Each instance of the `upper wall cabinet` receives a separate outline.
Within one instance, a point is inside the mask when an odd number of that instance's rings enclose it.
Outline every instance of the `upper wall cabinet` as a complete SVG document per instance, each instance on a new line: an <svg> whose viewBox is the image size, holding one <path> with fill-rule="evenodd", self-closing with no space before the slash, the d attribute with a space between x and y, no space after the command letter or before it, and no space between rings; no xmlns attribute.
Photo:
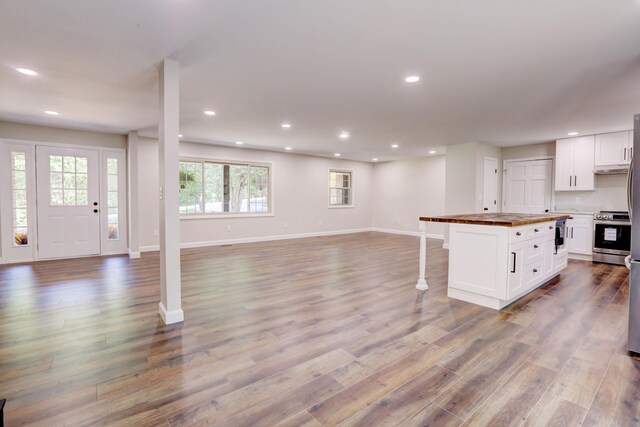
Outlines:
<svg viewBox="0 0 640 427"><path fill-rule="evenodd" d="M595 135L563 139L556 141L556 158L555 191L589 191L594 190L594 157Z"/></svg>
<svg viewBox="0 0 640 427"><path fill-rule="evenodd" d="M606 166L629 165L632 153L632 131L617 132L596 135L595 140L595 166Z"/></svg>

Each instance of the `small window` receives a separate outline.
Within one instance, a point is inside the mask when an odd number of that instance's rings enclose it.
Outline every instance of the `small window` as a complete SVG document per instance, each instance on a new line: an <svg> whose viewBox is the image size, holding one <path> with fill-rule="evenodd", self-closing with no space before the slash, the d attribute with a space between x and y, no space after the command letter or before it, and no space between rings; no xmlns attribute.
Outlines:
<svg viewBox="0 0 640 427"><path fill-rule="evenodd" d="M271 212L270 199L271 192L270 185L270 165L263 165L219 162L203 160L184 160L179 162L179 190L180 214L184 215L201 214L211 215L240 214L267 214Z"/></svg>
<svg viewBox="0 0 640 427"><path fill-rule="evenodd" d="M27 187L26 152L11 152L11 175L12 177L11 186L13 214L13 226L14 246L24 246L28 245L28 220L27 197Z"/></svg>
<svg viewBox="0 0 640 427"><path fill-rule="evenodd" d="M353 206L352 180L352 172L346 171L331 170L329 176L329 203L330 207L337 206Z"/></svg>
<svg viewBox="0 0 640 427"><path fill-rule="evenodd" d="M50 186L50 206L88 206L88 188L87 157L82 157L51 155L49 158Z"/></svg>
<svg viewBox="0 0 640 427"><path fill-rule="evenodd" d="M107 158L107 207L108 211L107 214L108 240L119 240L119 214L118 191L118 158Z"/></svg>

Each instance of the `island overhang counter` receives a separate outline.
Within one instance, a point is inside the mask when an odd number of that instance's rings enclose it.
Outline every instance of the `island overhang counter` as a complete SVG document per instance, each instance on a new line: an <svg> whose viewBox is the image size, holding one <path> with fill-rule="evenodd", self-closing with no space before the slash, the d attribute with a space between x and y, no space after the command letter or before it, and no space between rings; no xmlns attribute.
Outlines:
<svg viewBox="0 0 640 427"><path fill-rule="evenodd" d="M543 284L561 272L567 265L567 250L556 245L556 222L568 219L570 215L562 214L480 213L473 214L427 217L420 217L420 272L416 288L420 290L428 289L426 278L426 222L449 223L449 263L447 296L457 299L500 310Z"/></svg>

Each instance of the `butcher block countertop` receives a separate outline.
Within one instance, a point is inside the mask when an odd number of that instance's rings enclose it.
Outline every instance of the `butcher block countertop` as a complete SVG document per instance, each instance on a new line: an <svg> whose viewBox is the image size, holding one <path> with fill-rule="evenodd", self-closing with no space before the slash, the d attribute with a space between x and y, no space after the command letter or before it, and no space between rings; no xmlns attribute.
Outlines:
<svg viewBox="0 0 640 427"><path fill-rule="evenodd" d="M511 227L527 225L537 223L553 221L570 218L570 214L530 214L508 213L479 213L475 214L468 214L432 217L420 217L420 221L431 222L466 224L497 226Z"/></svg>

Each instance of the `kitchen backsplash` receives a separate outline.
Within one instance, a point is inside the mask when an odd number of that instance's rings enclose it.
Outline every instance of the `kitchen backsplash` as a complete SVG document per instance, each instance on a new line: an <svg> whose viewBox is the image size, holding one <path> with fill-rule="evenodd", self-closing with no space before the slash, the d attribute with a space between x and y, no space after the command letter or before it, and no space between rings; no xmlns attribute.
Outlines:
<svg viewBox="0 0 640 427"><path fill-rule="evenodd" d="M595 212L602 210L616 210L627 211L626 189L627 179L627 174L619 174L617 175L596 175L595 180L595 191L577 192L555 192L555 210L566 209L574 209L578 211Z"/></svg>

